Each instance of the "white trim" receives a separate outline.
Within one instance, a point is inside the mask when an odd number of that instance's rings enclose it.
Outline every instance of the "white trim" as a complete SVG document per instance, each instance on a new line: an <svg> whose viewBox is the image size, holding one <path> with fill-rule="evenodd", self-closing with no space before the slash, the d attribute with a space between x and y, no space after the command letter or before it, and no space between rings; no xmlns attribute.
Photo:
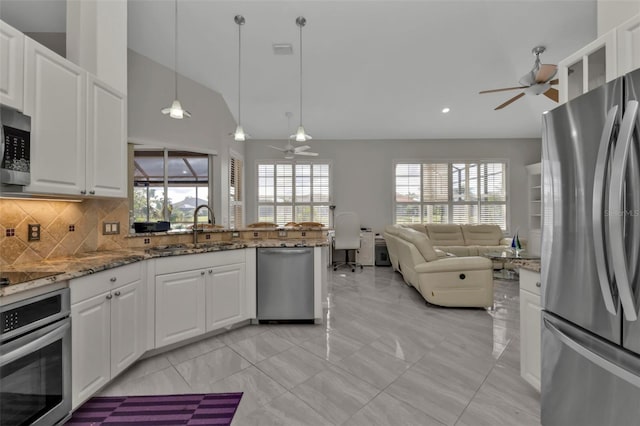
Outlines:
<svg viewBox="0 0 640 426"><path fill-rule="evenodd" d="M156 141L140 139L136 138L129 138L128 142L134 145L134 151L138 147L142 150L157 150L166 148L171 150L182 151L186 151L217 156L219 155L217 150L208 149L200 147L194 147L185 145L166 143L160 143Z"/></svg>

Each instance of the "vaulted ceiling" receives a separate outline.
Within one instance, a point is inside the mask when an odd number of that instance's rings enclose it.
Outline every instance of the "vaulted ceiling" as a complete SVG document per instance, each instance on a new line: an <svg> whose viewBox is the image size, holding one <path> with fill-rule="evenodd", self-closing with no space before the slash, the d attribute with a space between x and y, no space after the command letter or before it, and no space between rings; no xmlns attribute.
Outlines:
<svg viewBox="0 0 640 426"><path fill-rule="evenodd" d="M503 110L493 110L518 91L479 95L480 90L514 86L533 65L532 47L539 45L548 47L542 58L544 63L556 63L596 37L596 0L569 1L527 0L493 1L489 0L449 1L415 0L271 1L179 0L178 72L222 94L233 114L237 117L238 97L238 29L232 18L241 13L247 21L242 30L242 122L247 132L260 139L280 139L293 132L298 120L299 72L299 30L295 23L296 16L302 15L308 20L303 32L303 108L305 129L316 139L391 139L540 137L540 114L556 105L544 96L526 96ZM173 0L128 0L128 44L131 49L173 69ZM291 43L294 55L273 55L273 43ZM286 111L293 112L292 124L287 126ZM440 113L445 106L452 110L447 114ZM47 31L51 31L51 20L46 20Z"/></svg>

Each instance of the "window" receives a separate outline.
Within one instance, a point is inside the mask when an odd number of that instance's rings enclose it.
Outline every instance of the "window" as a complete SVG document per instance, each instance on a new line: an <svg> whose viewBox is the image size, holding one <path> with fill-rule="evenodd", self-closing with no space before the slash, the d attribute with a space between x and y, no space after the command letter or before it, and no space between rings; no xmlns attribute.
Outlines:
<svg viewBox="0 0 640 426"><path fill-rule="evenodd" d="M171 151L164 148L154 150L134 150L133 214L135 222L159 221L164 220L171 221L171 229L184 229L193 224L193 216L196 207L202 204L209 205L210 175L210 156L205 154L181 151ZM199 222L206 222L208 218L208 209L201 209L199 213Z"/></svg>
<svg viewBox="0 0 640 426"><path fill-rule="evenodd" d="M240 159L232 155L230 158L229 173L229 227L233 229L243 228L244 208L243 179L243 161Z"/></svg>
<svg viewBox="0 0 640 426"><path fill-rule="evenodd" d="M395 223L445 223L476 224L480 223L497 224L505 231L507 222L506 177L506 162L462 162L421 163L396 163L395 168Z"/></svg>
<svg viewBox="0 0 640 426"><path fill-rule="evenodd" d="M312 221L329 225L330 185L330 167L329 163L313 162L272 162L266 163L262 162L258 164L257 177L258 209L257 216L259 222L273 222L279 225L284 225L289 222L305 222Z"/></svg>

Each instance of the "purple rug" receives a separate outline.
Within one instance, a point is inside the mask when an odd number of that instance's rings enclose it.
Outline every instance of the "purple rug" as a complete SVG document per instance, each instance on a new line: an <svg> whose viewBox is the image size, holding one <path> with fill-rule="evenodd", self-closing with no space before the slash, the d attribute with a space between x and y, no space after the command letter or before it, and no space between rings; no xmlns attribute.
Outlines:
<svg viewBox="0 0 640 426"><path fill-rule="evenodd" d="M241 399L243 392L237 393L209 394L158 395L152 396L106 397L94 397L86 402L74 412L72 418L65 424L76 426L101 425L119 426L134 425L230 425Z"/></svg>

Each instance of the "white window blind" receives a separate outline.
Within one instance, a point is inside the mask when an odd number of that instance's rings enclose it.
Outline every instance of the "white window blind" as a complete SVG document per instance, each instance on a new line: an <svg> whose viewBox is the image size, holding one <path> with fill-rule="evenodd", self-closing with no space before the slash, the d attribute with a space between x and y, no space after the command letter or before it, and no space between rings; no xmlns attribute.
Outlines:
<svg viewBox="0 0 640 426"><path fill-rule="evenodd" d="M304 162L280 162L266 163L258 163L257 170L258 208L257 217L259 222L273 222L279 225L284 225L289 222L318 222L329 225L330 185L330 165L326 163Z"/></svg>
<svg viewBox="0 0 640 426"><path fill-rule="evenodd" d="M244 225L244 204L243 181L243 161L231 155L230 159L229 172L229 228L242 228Z"/></svg>
<svg viewBox="0 0 640 426"><path fill-rule="evenodd" d="M449 223L472 224L485 223L498 224L502 229L506 229L507 218L506 173L506 163L502 162L459 162L419 163L397 163L395 167L395 223Z"/></svg>

